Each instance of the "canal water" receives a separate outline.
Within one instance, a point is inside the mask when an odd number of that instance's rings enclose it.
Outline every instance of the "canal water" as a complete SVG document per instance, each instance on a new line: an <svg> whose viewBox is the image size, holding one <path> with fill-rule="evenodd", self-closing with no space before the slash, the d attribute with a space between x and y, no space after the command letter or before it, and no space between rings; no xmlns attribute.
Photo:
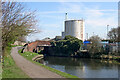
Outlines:
<svg viewBox="0 0 120 80"><path fill-rule="evenodd" d="M95 59L84 59L76 58L60 57L48 57L44 58L40 60L37 61L43 64L53 68L59 70L63 72L69 73L69 74L77 76L81 78L118 78L119 73L118 68L119 65L115 63L114 62L114 61L103 60Z"/></svg>

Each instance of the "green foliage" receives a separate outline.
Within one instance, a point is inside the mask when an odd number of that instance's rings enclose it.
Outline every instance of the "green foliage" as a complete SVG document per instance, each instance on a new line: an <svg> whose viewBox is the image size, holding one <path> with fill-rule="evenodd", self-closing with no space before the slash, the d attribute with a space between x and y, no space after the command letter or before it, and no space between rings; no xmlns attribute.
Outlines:
<svg viewBox="0 0 120 80"><path fill-rule="evenodd" d="M23 47L23 45L11 45L11 47L15 47L19 46Z"/></svg>
<svg viewBox="0 0 120 80"><path fill-rule="evenodd" d="M10 51L12 47L6 47L5 52L7 54L4 58L3 69L2 67L3 71L2 74L2 78L28 78L28 80L32 80L30 79L29 78L20 68L18 68L10 54Z"/></svg>
<svg viewBox="0 0 120 80"><path fill-rule="evenodd" d="M2 76L2 63L0 61L0 80L1 80Z"/></svg>
<svg viewBox="0 0 120 80"><path fill-rule="evenodd" d="M52 47L53 46L56 46L55 41L51 42Z"/></svg>
<svg viewBox="0 0 120 80"><path fill-rule="evenodd" d="M67 36L62 40L56 41L57 42L52 42L52 44L50 45L55 46L54 48L55 54L54 55L68 56L74 55L72 56L76 55L74 53L78 51L80 48L82 44L82 40L80 40L77 38L73 37L69 35Z"/></svg>
<svg viewBox="0 0 120 80"><path fill-rule="evenodd" d="M32 60L33 57L34 59L34 57L39 55L40 54L29 52L27 52L21 53L21 50L19 50L18 53L23 56L27 58L28 60Z"/></svg>

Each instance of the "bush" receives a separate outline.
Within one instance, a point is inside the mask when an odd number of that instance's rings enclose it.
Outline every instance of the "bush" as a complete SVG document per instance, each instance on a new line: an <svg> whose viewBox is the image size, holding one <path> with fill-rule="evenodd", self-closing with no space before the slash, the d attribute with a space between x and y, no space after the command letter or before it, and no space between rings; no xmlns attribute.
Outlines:
<svg viewBox="0 0 120 80"><path fill-rule="evenodd" d="M76 51L77 52L80 48L82 44L82 40L80 40L77 38L71 36L67 36L62 40L60 40L55 42L51 42L51 45L55 47L53 48L52 48L54 52L54 55L60 55L65 56L69 56L73 55L74 57Z"/></svg>

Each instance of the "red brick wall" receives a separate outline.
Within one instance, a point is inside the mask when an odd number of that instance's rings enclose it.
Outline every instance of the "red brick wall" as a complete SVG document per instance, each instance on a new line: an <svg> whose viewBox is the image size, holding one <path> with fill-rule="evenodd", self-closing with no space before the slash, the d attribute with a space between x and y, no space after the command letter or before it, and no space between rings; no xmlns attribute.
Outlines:
<svg viewBox="0 0 120 80"><path fill-rule="evenodd" d="M27 49L28 51L33 52L33 49L37 50L36 49L36 47L40 45L50 45L50 42L48 41L34 41L36 42L32 42L28 44Z"/></svg>

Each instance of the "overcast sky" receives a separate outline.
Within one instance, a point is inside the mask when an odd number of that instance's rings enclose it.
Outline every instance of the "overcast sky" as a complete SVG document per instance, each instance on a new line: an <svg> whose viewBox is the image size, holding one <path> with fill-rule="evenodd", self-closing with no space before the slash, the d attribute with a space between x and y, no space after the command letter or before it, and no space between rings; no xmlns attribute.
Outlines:
<svg viewBox="0 0 120 80"><path fill-rule="evenodd" d="M64 26L65 14L67 11L68 15L68 19L84 19L85 21L85 39L86 37L86 33L88 33L88 37L92 36L93 34L93 32L98 35L102 38L105 38L106 36L107 29L107 25L109 25L109 31L112 28L117 27L118 23L118 3L116 2L25 2L27 8L31 9L32 10L37 10L37 13L36 13L38 21L38 26L36 27L42 31L40 33L32 34L26 38L30 41L38 40L38 39L40 40L47 37L54 38L56 36L61 36L61 32L64 31Z"/></svg>

